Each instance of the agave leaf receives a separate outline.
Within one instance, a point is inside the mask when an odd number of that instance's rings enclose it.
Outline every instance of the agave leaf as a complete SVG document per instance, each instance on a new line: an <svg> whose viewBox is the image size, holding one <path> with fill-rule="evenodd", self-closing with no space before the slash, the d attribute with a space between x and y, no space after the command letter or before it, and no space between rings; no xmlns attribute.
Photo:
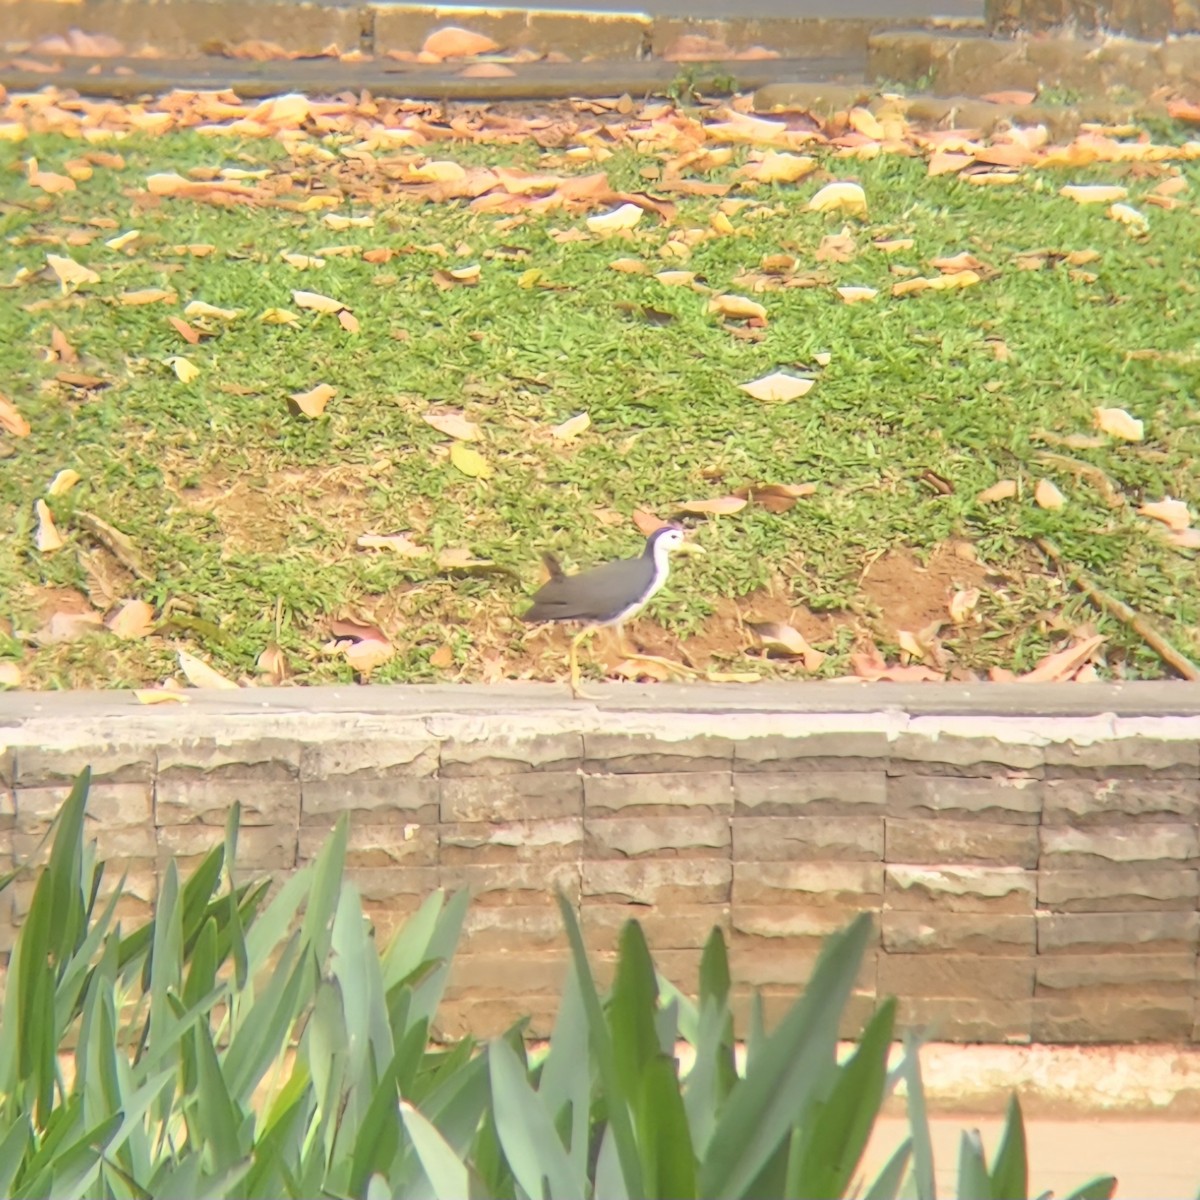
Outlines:
<svg viewBox="0 0 1200 1200"><path fill-rule="evenodd" d="M673 1058L661 1053L643 1068L638 1109L638 1132L642 1155L644 1178L647 1185L646 1197L664 1200L687 1200L697 1195L696 1161Z"/></svg>
<svg viewBox="0 0 1200 1200"><path fill-rule="evenodd" d="M1069 1194L1064 1200L1111 1200L1115 1193L1118 1181L1114 1176L1097 1176Z"/></svg>
<svg viewBox="0 0 1200 1200"><path fill-rule="evenodd" d="M1010 1100L1003 1133L991 1173L990 1191L993 1197L1001 1197L1005 1200L1026 1200L1028 1193L1027 1151L1022 1112L1015 1093Z"/></svg>
<svg viewBox="0 0 1200 1200"><path fill-rule="evenodd" d="M882 1169L866 1193L864 1200L895 1200L903 1183L912 1153L912 1139L908 1138L897 1149Z"/></svg>
<svg viewBox="0 0 1200 1200"><path fill-rule="evenodd" d="M957 1200L992 1200L991 1183L981 1139L978 1130L963 1130L960 1139L960 1145Z"/></svg>
<svg viewBox="0 0 1200 1200"><path fill-rule="evenodd" d="M401 1102L400 1113L405 1128L420 1160L422 1168L433 1189L436 1200L461 1200L469 1195L468 1171L458 1154L445 1140L434 1125L409 1104Z"/></svg>
<svg viewBox="0 0 1200 1200"><path fill-rule="evenodd" d="M904 1037L904 1055L898 1069L906 1084L908 1113L912 1140L913 1160L913 1179L918 1200L937 1200L931 1135L919 1060L920 1039L910 1031Z"/></svg>
<svg viewBox="0 0 1200 1200"><path fill-rule="evenodd" d="M541 1068L538 1091L548 1111L554 1115L574 1171L582 1178L587 1169L589 1108L592 1081L587 1036L587 1019L577 977L574 972L569 972L567 978L551 1038L549 1049Z"/></svg>
<svg viewBox="0 0 1200 1200"><path fill-rule="evenodd" d="M644 1069L662 1051L654 1017L658 994L653 964L643 932L637 922L631 920L623 927L619 941L619 957L608 1009L613 1051L622 1097L633 1098L638 1094Z"/></svg>

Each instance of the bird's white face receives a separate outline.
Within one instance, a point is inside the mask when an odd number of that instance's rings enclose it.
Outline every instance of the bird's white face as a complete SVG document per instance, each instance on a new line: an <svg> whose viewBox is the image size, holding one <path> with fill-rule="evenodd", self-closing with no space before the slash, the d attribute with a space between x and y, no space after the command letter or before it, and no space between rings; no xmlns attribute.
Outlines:
<svg viewBox="0 0 1200 1200"><path fill-rule="evenodd" d="M671 552L679 549L684 543L684 534L682 530L674 528L669 528L661 533L656 543L656 548L660 548L664 552Z"/></svg>

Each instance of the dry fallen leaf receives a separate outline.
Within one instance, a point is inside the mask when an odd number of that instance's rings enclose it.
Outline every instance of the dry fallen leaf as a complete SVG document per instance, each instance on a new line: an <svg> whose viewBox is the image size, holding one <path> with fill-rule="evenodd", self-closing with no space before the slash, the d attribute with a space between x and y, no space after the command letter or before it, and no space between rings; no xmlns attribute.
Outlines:
<svg viewBox="0 0 1200 1200"><path fill-rule="evenodd" d="M825 185L811 198L807 206L809 210L818 212L838 210L843 210L856 215L867 216L867 205L865 193L861 186L852 182L840 181Z"/></svg>
<svg viewBox="0 0 1200 1200"><path fill-rule="evenodd" d="M552 436L561 441L568 441L575 438L588 429L591 423L589 414L584 412L574 416L559 424L552 427L550 431Z"/></svg>
<svg viewBox="0 0 1200 1200"><path fill-rule="evenodd" d="M609 264L610 269L620 273L633 274L645 274L649 272L649 268L645 262L639 259L629 258L618 258Z"/></svg>
<svg viewBox="0 0 1200 1200"><path fill-rule="evenodd" d="M1107 638L1096 635L1080 641L1064 650L1047 655L1030 671L1015 678L1017 682L1035 683L1062 682L1070 678L1085 663L1090 660Z"/></svg>
<svg viewBox="0 0 1200 1200"><path fill-rule="evenodd" d="M737 175L755 182L766 183L793 183L804 177L816 169L816 160L811 157L767 150L759 160L749 162L737 171Z"/></svg>
<svg viewBox="0 0 1200 1200"><path fill-rule="evenodd" d="M168 289L158 288L147 288L121 293L118 299L121 305L131 307L136 307L159 303L174 304L178 298L177 293Z"/></svg>
<svg viewBox="0 0 1200 1200"><path fill-rule="evenodd" d="M647 509L635 508L632 514L632 519L635 525L642 534L648 537L657 530L669 526L669 522L658 517Z"/></svg>
<svg viewBox="0 0 1200 1200"><path fill-rule="evenodd" d="M237 690L239 685L226 677L186 650L178 650L177 655L179 666L188 682L195 688L205 689Z"/></svg>
<svg viewBox="0 0 1200 1200"><path fill-rule="evenodd" d="M1010 499L1016 496L1018 491L1018 486L1015 480L1002 480L977 494L976 500L981 503L994 503Z"/></svg>
<svg viewBox="0 0 1200 1200"><path fill-rule="evenodd" d="M256 659L256 669L265 679L270 686L279 686L291 676L292 670L287 654L279 644L273 642L268 644Z"/></svg>
<svg viewBox="0 0 1200 1200"><path fill-rule="evenodd" d="M292 295L294 303L299 307L323 314L336 314L349 307L342 302L318 293L300 290L293 290Z"/></svg>
<svg viewBox="0 0 1200 1200"><path fill-rule="evenodd" d="M280 252L280 259L297 270L317 270L323 268L326 264L326 260L320 257L296 252Z"/></svg>
<svg viewBox="0 0 1200 1200"><path fill-rule="evenodd" d="M878 294L877 289L864 286L838 286L836 290L845 303L852 304L873 300Z"/></svg>
<svg viewBox="0 0 1200 1200"><path fill-rule="evenodd" d="M468 57L487 54L492 54L501 49L500 45L488 36L458 26L445 26L429 34L423 43L421 49L423 53L437 59Z"/></svg>
<svg viewBox="0 0 1200 1200"><path fill-rule="evenodd" d="M52 194L76 190L76 183L71 177L49 172L45 172L40 169L36 158L32 157L26 160L27 180L31 186Z"/></svg>
<svg viewBox="0 0 1200 1200"><path fill-rule="evenodd" d="M1045 510L1058 510L1064 507L1066 501L1065 497L1058 487L1051 481L1046 479L1040 479L1035 488L1034 497L1036 505Z"/></svg>
<svg viewBox="0 0 1200 1200"><path fill-rule="evenodd" d="M769 484L753 485L737 489L733 494L758 505L773 513L779 514L789 511L799 499L815 494L817 487L813 482L795 485L787 484Z"/></svg>
<svg viewBox="0 0 1200 1200"><path fill-rule="evenodd" d="M404 557L424 557L430 555L430 550L412 541L407 533L397 533L389 535L378 535L365 532L356 539L356 545L361 548L374 549L386 549L399 554Z"/></svg>
<svg viewBox="0 0 1200 1200"><path fill-rule="evenodd" d="M10 661L0 662L0 688L11 689L20 687L22 682L22 673L18 664Z"/></svg>
<svg viewBox="0 0 1200 1200"><path fill-rule="evenodd" d="M1095 427L1105 434L1125 441L1141 441L1144 437L1144 425L1142 421L1133 417L1125 409L1106 407L1096 407L1093 411Z"/></svg>
<svg viewBox="0 0 1200 1200"><path fill-rule="evenodd" d="M827 656L810 645L799 631L789 624L769 622L760 623L748 622L748 626L755 634L767 657L779 657L802 658L806 671L813 672L819 670Z"/></svg>
<svg viewBox="0 0 1200 1200"><path fill-rule="evenodd" d="M739 389L756 399L766 402L785 402L802 397L808 393L816 382L812 379L800 377L777 371L748 383L739 385Z"/></svg>
<svg viewBox="0 0 1200 1200"><path fill-rule="evenodd" d="M0 427L14 437L23 438L29 436L31 428L14 404L0 392Z"/></svg>
<svg viewBox="0 0 1200 1200"><path fill-rule="evenodd" d="M729 515L740 511L747 506L748 501L743 497L729 495L706 500L682 502L674 507L680 512L697 515Z"/></svg>
<svg viewBox="0 0 1200 1200"><path fill-rule="evenodd" d="M610 234L631 229L638 224L644 214L644 210L637 205L625 202L610 212L589 217L585 223L591 232L601 234Z"/></svg>
<svg viewBox="0 0 1200 1200"><path fill-rule="evenodd" d="M422 421L440 433L452 438L465 441L479 440L480 428L478 424L469 420L460 413L452 412L448 413L422 413Z"/></svg>
<svg viewBox="0 0 1200 1200"><path fill-rule="evenodd" d="M957 590L949 601L948 608L951 621L956 624L963 624L970 620L978 622L981 618L975 611L982 594L980 588L971 588Z"/></svg>
<svg viewBox="0 0 1200 1200"><path fill-rule="evenodd" d="M330 648L341 653L359 676L368 677L378 667L390 660L395 655L395 647L378 627L353 620L340 619L330 623L334 638Z"/></svg>
<svg viewBox="0 0 1200 1200"><path fill-rule="evenodd" d="M1177 532L1187 529L1191 524L1192 518L1186 502L1168 497L1160 501L1144 504L1137 509L1138 514L1163 523L1170 529Z"/></svg>
<svg viewBox="0 0 1200 1200"><path fill-rule="evenodd" d="M336 389L330 385L321 383L307 391L291 394L290 399L301 413L310 419L317 419L322 415L328 403L337 393Z"/></svg>
<svg viewBox="0 0 1200 1200"><path fill-rule="evenodd" d="M154 607L143 600L128 600L105 621L107 627L121 640L136 640L147 636L154 631Z"/></svg>
<svg viewBox="0 0 1200 1200"><path fill-rule="evenodd" d="M437 669L446 669L454 665L454 653L453 648L449 643L444 643L430 654L429 665Z"/></svg>
<svg viewBox="0 0 1200 1200"><path fill-rule="evenodd" d="M57 472L47 489L47 495L53 497L61 496L69 491L81 481L81 475L72 468L67 468Z"/></svg>
<svg viewBox="0 0 1200 1200"><path fill-rule="evenodd" d="M937 257L930 260L928 264L945 275L969 271L978 272L987 269L984 263L968 252L964 251L952 256Z"/></svg>
<svg viewBox="0 0 1200 1200"><path fill-rule="evenodd" d="M864 649L853 652L850 656L851 669L858 678L873 682L885 681L890 682L942 682L945 677L944 672L937 671L924 665L915 663L903 666L887 664L877 646L871 641Z"/></svg>
<svg viewBox="0 0 1200 1200"><path fill-rule="evenodd" d="M242 310L227 309L212 305L200 300L193 300L186 305L183 311L185 317L194 319L201 318L209 318L226 321L233 321L241 315Z"/></svg>
<svg viewBox="0 0 1200 1200"><path fill-rule="evenodd" d="M47 254L45 259L60 283L61 291L65 294L82 286L100 282L100 276L94 271L80 264L69 257Z"/></svg>
<svg viewBox="0 0 1200 1200"><path fill-rule="evenodd" d="M756 319L764 322L768 316L765 307L754 301L742 296L731 294L721 294L711 298L708 305L708 311L718 313L723 316L738 319Z"/></svg>
<svg viewBox="0 0 1200 1200"><path fill-rule="evenodd" d="M35 534L35 544L38 551L42 553L51 553L62 548L65 542L55 525L50 509L43 499L39 498L35 503L35 512L38 522Z"/></svg>
<svg viewBox="0 0 1200 1200"><path fill-rule="evenodd" d="M1145 233L1149 230L1149 222L1147 217L1137 209L1129 205L1121 203L1115 203L1107 211L1110 218L1128 227L1133 235Z"/></svg>
<svg viewBox="0 0 1200 1200"><path fill-rule="evenodd" d="M157 705L179 703L187 703L189 699L186 692L161 688L135 689L132 694L136 703L143 705Z"/></svg>
<svg viewBox="0 0 1200 1200"><path fill-rule="evenodd" d="M960 270L952 273L929 277L918 276L900 281L892 287L891 292L893 296L919 293L928 290L946 291L963 289L979 283L983 277L973 270Z"/></svg>
<svg viewBox="0 0 1200 1200"><path fill-rule="evenodd" d="M98 612L60 612L53 613L48 621L36 632L35 639L39 645L59 644L76 640L102 626L102 618Z"/></svg>
<svg viewBox="0 0 1200 1200"><path fill-rule="evenodd" d="M489 478L492 473L491 467L479 452L459 441L455 441L451 444L450 453L450 459L453 465L463 474L469 477L483 479Z"/></svg>

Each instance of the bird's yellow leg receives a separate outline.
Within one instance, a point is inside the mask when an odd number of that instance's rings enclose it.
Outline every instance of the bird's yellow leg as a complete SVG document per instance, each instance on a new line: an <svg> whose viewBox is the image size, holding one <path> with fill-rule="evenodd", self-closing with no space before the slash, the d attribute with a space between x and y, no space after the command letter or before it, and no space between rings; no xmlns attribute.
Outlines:
<svg viewBox="0 0 1200 1200"><path fill-rule="evenodd" d="M578 660L578 646L593 633L596 627L588 626L575 635L570 641L569 660L570 683L572 694L575 698L596 698L589 695L582 689L580 671Z"/></svg>
<svg viewBox="0 0 1200 1200"><path fill-rule="evenodd" d="M639 653L628 638L623 625L617 627L617 635L620 651L624 658L633 662L642 662L651 663L661 666L673 675L685 678L699 678L701 673L681 663L658 656L643 654Z"/></svg>

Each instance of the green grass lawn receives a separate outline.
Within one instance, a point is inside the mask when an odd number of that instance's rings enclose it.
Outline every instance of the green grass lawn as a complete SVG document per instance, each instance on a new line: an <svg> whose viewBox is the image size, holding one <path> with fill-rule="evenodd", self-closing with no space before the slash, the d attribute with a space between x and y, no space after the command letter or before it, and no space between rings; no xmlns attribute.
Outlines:
<svg viewBox="0 0 1200 1200"><path fill-rule="evenodd" d="M1102 677L1161 676L1162 662L1127 625L1095 611L1033 544L1038 536L1157 626L1187 655L1200 655L1196 556L1136 508L1169 496L1200 505L1198 170L1193 160L1028 168L1006 186L978 186L953 173L929 177L923 154L840 159L818 145L819 170L794 184L748 185L737 173L754 148L736 143L730 163L684 168L683 177L733 185L725 196L672 194L668 221L649 211L626 236L592 234L586 219L615 205L498 214L404 195L392 165L429 159L580 175L603 170L615 191L656 191L665 162L680 152L609 135L547 149L521 138L363 152L355 137L326 137L327 158L293 158L275 138L208 137L186 131L122 140L76 189L51 194L29 183L26 158L57 174L94 147L54 132L0 144L0 285L0 364L0 388L31 427L28 437L0 436L0 659L19 663L27 687L132 686L170 678L184 648L233 678L254 675L259 654L277 642L300 682L351 680L352 665L326 648L337 618L376 624L397 648L374 681L561 677L563 633L532 632L515 619L549 549L574 569L641 549L635 509L670 518L680 503L723 496L752 484L815 484L815 491L782 514L753 503L733 515L687 519L707 557L684 560L631 633L643 647L719 673L803 674L799 663L763 659L746 621L789 621L827 656L817 675L848 674L851 651L873 638L889 662L900 661L900 631L940 642L929 661L959 679L997 668L1022 672L1090 627L1107 638L1095 662ZM294 208L146 196L148 175L230 167L270 173L246 184L279 190ZM58 642L44 628L56 611L110 613L131 597L155 606L155 631L122 639L102 627ZM1121 183L1150 223L1146 234L1057 193L1063 183ZM975 286L893 297L892 286L964 251L983 263ZM451 439L421 419L431 411L461 413L477 425L487 477L469 476L450 457ZM816 384L800 399L766 404L738 388L777 369L813 377ZM809 198L832 178L861 183L869 215L808 211ZM1144 422L1144 441L1115 440L1093 429L1095 407L1118 407ZM745 295L766 306L766 325L721 318L707 292ZM202 340L191 346L169 320L196 299L241 315L188 319ZM72 292L46 268L46 255L68 255L99 277ZM764 256L795 258L788 287L753 292ZM65 545L49 553L35 547L36 500L45 498ZM324 383L337 391L318 420L301 416L287 398ZM297 306L295 288L346 304L358 324ZM428 555L359 547L359 536L400 532ZM1166 208L1147 206L1145 195L1175 172L1192 185ZM947 608L956 591L980 589L973 615L956 626ZM333 230L318 194L343 199L334 212L374 221ZM1005 478L1020 484L1016 498L984 505L976 494ZM1038 508L1033 490L1045 478L1062 491L1062 508ZM71 468L82 480L65 494L45 496L55 473ZM591 426L569 441L550 429L583 412ZM692 286L667 286L652 274L669 268L697 273ZM878 288L875 299L847 305L837 285ZM120 297L149 288L171 293L166 299L131 306ZM89 513L127 536L125 553L93 525ZM55 326L79 361L63 361L51 348ZM317 256L325 265L301 270L281 254ZM438 273L479 266L474 286ZM615 259L640 259L646 274L611 269ZM604 142L600 163L567 152ZM296 315L288 325L261 320L271 308ZM78 387L70 373L102 379L104 387ZM874 241L912 239L889 253Z"/></svg>

